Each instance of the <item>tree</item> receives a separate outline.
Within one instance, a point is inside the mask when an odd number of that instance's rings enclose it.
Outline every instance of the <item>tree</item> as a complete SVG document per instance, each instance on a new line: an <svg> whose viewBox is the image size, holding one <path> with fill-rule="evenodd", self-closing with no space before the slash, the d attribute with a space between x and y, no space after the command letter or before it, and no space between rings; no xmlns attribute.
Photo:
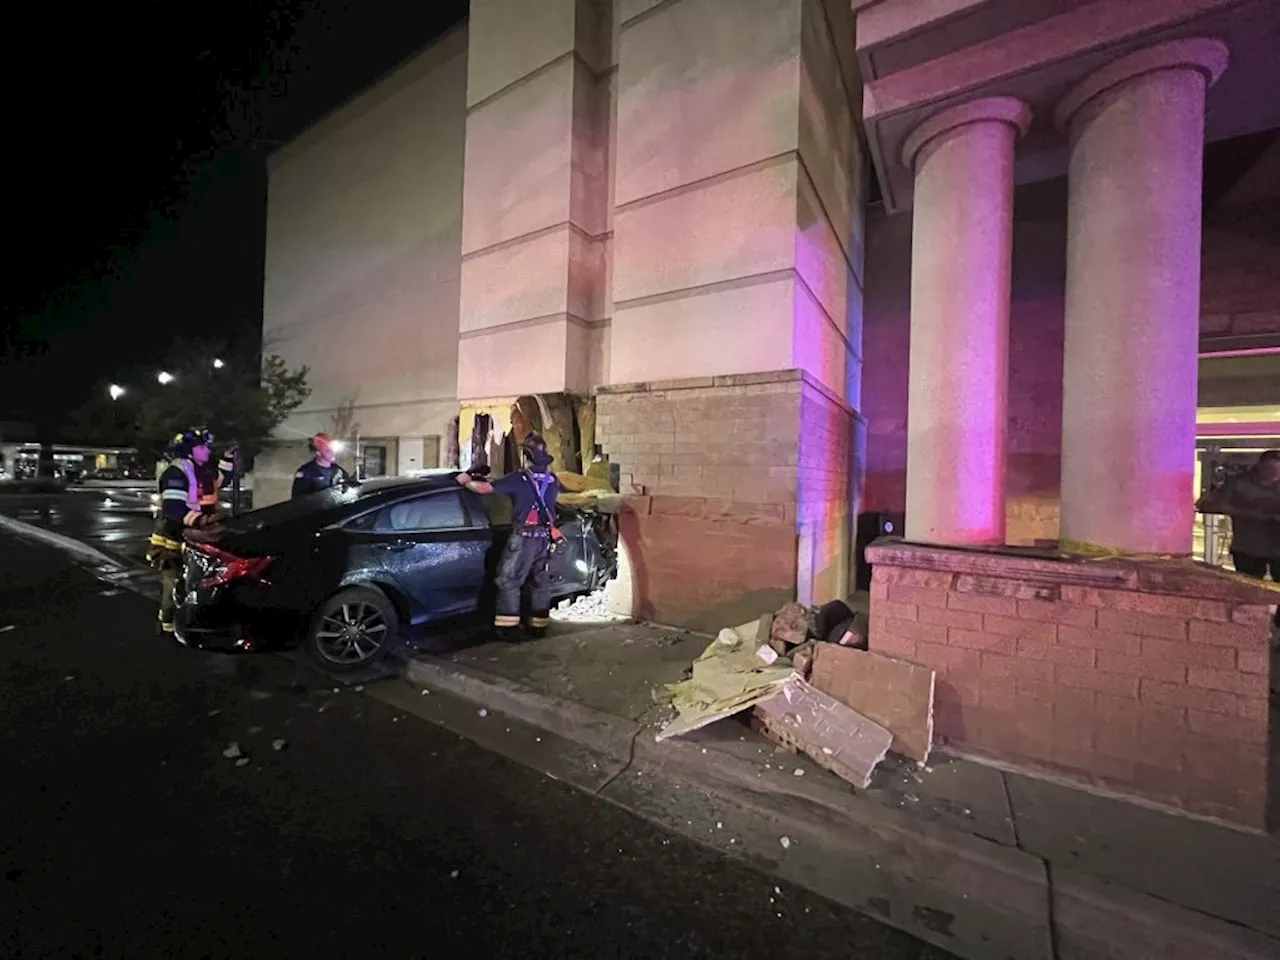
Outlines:
<svg viewBox="0 0 1280 960"><path fill-rule="evenodd" d="M220 446L237 441L246 460L254 457L274 430L310 396L307 366L290 369L283 358L273 353L266 356L259 367L255 358L233 356L218 342L185 341L174 344L163 370L171 376L168 383L160 384L154 369L145 377L136 375L123 381L126 392L117 400L111 400L104 387L72 417L85 442L104 442L105 437L91 436L87 432L103 430L112 434L113 441L159 455L177 434L194 426L205 426L213 432ZM223 361L221 367L215 366L214 359Z"/></svg>

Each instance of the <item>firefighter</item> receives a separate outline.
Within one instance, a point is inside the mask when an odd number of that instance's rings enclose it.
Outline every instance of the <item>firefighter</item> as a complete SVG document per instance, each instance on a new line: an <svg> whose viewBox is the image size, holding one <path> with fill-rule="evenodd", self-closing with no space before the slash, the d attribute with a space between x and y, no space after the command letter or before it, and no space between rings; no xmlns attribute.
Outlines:
<svg viewBox="0 0 1280 960"><path fill-rule="evenodd" d="M317 433L309 441L309 447L313 454L313 459L303 464L295 474L292 487L291 498L302 496L348 482L347 472L336 463L336 451L334 443L327 434Z"/></svg>
<svg viewBox="0 0 1280 960"><path fill-rule="evenodd" d="M212 454L213 436L202 428L194 428L177 436L168 453L169 458L159 473L158 484L159 508L147 560L163 575L158 619L162 630L167 633L174 633L174 595L182 563L183 537L186 530L211 525L212 517L201 511L198 468L208 463Z"/></svg>
<svg viewBox="0 0 1280 960"><path fill-rule="evenodd" d="M531 593L530 634L535 637L544 636L549 623L551 588L549 565L552 552L562 538L555 524L555 506L559 490L559 480L548 469L553 460L541 435L530 433L521 444L523 468L507 475L492 483L475 480L465 473L457 475L458 484L478 494L499 493L513 500L513 529L505 547L496 579L497 594L494 624L500 636L511 637L521 623L521 593L527 584Z"/></svg>
<svg viewBox="0 0 1280 960"><path fill-rule="evenodd" d="M200 489L200 499L201 511L207 515L216 516L220 511L219 495L222 488L234 481L238 451L238 445L232 444L214 464L212 457L204 464L197 467L197 477Z"/></svg>

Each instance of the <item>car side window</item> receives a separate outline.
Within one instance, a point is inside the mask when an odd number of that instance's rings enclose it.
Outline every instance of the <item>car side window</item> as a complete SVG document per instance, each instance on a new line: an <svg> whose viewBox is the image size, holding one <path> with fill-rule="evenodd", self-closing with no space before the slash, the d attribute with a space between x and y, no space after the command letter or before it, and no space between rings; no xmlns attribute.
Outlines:
<svg viewBox="0 0 1280 960"><path fill-rule="evenodd" d="M478 496L491 526L499 527L512 525L513 520L513 504L509 497L499 494L489 494Z"/></svg>
<svg viewBox="0 0 1280 960"><path fill-rule="evenodd" d="M378 518L383 511L373 510L361 516L359 516L351 520L345 525L345 529L355 531L365 532L373 530L377 524Z"/></svg>
<svg viewBox="0 0 1280 960"><path fill-rule="evenodd" d="M415 498L392 505L381 514L378 524L378 530L400 532L417 532L437 530L464 529L470 527L460 492L446 491Z"/></svg>

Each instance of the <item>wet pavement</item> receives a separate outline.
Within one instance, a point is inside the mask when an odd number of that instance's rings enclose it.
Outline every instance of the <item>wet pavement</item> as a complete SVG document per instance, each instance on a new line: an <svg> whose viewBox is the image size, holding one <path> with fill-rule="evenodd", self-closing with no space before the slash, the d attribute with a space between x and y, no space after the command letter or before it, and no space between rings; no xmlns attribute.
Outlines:
<svg viewBox="0 0 1280 960"><path fill-rule="evenodd" d="M86 487L72 487L62 494L10 494L0 490L0 514L75 538L105 553L143 563L154 520L151 513L153 484L105 489Z"/></svg>
<svg viewBox="0 0 1280 960"><path fill-rule="evenodd" d="M143 598L96 580L52 549L0 535L0 755L6 814L0 826L0 957L599 957L942 958L945 953L765 875L487 751L354 688L339 688L306 667L274 654L233 658L186 651L154 633L154 607ZM49 506L45 522L64 533L86 523L107 537L137 520L114 523L109 509L77 492Z"/></svg>

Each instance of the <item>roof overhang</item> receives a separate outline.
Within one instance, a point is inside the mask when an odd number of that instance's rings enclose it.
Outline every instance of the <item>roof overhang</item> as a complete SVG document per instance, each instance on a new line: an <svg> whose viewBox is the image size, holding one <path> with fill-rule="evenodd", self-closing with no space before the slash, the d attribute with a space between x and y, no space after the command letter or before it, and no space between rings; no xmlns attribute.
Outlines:
<svg viewBox="0 0 1280 960"><path fill-rule="evenodd" d="M911 208L913 175L902 160L903 143L914 128L935 113L979 97L1015 97L1030 105L1033 117L1030 131L1019 145L1015 176L1021 184L1065 174L1069 149L1065 134L1055 127L1053 112L1063 97L1091 74L1118 58L1153 45L1195 36L1223 40L1230 52L1230 66L1209 93L1206 109L1206 140L1211 142L1280 127L1280 56L1280 4L1270 0L850 0L856 19L856 49L864 80L863 120L874 166L889 213Z"/></svg>

